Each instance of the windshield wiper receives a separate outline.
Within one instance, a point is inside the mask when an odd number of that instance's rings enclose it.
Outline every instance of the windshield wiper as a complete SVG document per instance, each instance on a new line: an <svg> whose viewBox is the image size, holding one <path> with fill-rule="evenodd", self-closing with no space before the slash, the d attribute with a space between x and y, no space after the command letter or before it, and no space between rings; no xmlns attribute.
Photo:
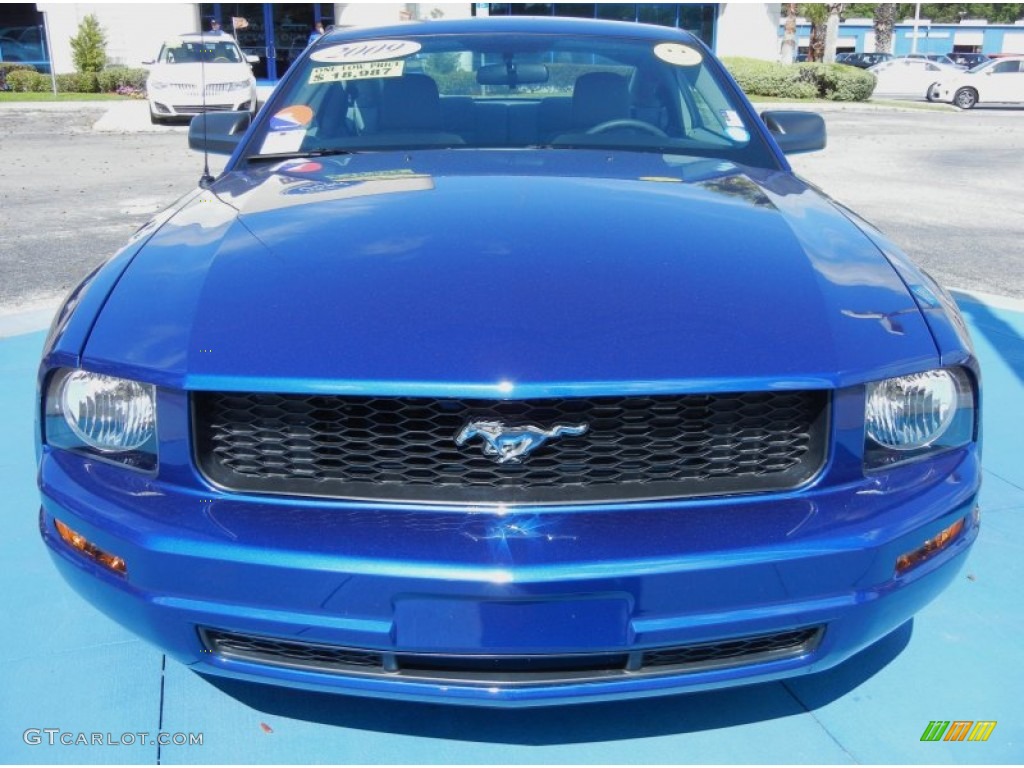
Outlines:
<svg viewBox="0 0 1024 768"><path fill-rule="evenodd" d="M294 159L301 159L317 157L352 155L359 154L358 150L334 148L320 148L291 152L274 153L266 154L252 154L245 157L246 161L274 161Z"/></svg>

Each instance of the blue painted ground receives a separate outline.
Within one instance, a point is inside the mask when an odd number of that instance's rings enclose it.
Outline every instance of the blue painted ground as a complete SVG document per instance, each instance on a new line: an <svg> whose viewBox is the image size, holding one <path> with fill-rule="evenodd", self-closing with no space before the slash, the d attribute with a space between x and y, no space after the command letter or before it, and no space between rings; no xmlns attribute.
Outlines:
<svg viewBox="0 0 1024 768"><path fill-rule="evenodd" d="M985 392L985 479L981 536L959 581L909 625L836 670L815 677L736 690L627 703L512 712L472 710L305 694L202 679L119 628L71 592L58 577L37 534L32 442L33 378L43 333L0 338L0 486L5 494L0 604L5 630L0 637L0 763L1024 763L1024 460L1024 314L960 296L983 364ZM998 720L987 743L919 741L929 720ZM50 746L44 731L38 745L24 743L27 729L110 734L110 740L129 741L122 734L150 733L130 745ZM159 746L149 743L158 731L202 733L203 746Z"/></svg>

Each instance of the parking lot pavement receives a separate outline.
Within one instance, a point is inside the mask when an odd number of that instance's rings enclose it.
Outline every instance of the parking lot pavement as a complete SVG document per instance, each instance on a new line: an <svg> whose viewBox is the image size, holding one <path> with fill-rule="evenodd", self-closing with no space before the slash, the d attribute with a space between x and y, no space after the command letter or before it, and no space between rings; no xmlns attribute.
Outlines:
<svg viewBox="0 0 1024 768"><path fill-rule="evenodd" d="M187 124L169 125L155 125L150 121L148 103L145 99L112 102L92 126L92 130L103 133L187 133L188 128ZM257 102L262 105L272 93L274 86L266 83L257 83Z"/></svg>
<svg viewBox="0 0 1024 768"><path fill-rule="evenodd" d="M782 683L652 700L525 711L491 711L308 694L201 678L121 629L73 593L56 574L37 532L32 442L35 368L44 335L40 332L0 337L0 417L7 439L0 443L0 484L7 497L5 534L0 543L5 579L0 608L10 630L0 636L0 763L625 763L1019 763L1024 755L1024 644L1024 613L1020 609L1020 585L1024 579L1024 468L1020 436L1024 431L1024 306L1017 301L962 294L958 297L972 331L984 373L985 478L982 494L982 532L966 566L952 587L903 628L833 671ZM993 720L998 723L987 742L922 742L922 733L932 720ZM97 733L122 745L68 746L47 743L46 727L69 735ZM152 744L158 732L202 735L202 746Z"/></svg>
<svg viewBox="0 0 1024 768"><path fill-rule="evenodd" d="M883 108L867 105L814 105L809 108L825 110L830 145L822 152L792 157L792 164L801 175L878 226L945 285L1024 298L1024 199L1019 192L1020 158L1024 152L1024 109L980 108L966 112ZM4 212L0 254L0 308L46 298L56 301L93 267L113 253L152 214L194 188L202 169L202 156L187 149L184 127L156 127L149 124L144 100L115 103L0 104L0 138L5 160L0 166L0 207ZM225 159L213 155L211 164L215 174ZM110 125L111 131L93 130L96 123ZM804 105L772 105L776 108L808 108Z"/></svg>
<svg viewBox="0 0 1024 768"><path fill-rule="evenodd" d="M103 115L92 125L92 130L105 133L131 133L162 132L187 133L188 128L186 124L176 125L154 125L150 120L148 104L145 100L133 100L116 102L110 105Z"/></svg>

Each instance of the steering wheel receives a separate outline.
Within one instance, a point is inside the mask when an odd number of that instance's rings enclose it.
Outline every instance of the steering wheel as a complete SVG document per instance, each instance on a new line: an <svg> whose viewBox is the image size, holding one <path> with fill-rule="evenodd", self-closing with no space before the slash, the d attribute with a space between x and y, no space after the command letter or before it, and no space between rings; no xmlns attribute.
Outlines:
<svg viewBox="0 0 1024 768"><path fill-rule="evenodd" d="M230 63L230 60L226 57L217 57L213 59L213 63Z"/></svg>
<svg viewBox="0 0 1024 768"><path fill-rule="evenodd" d="M606 121L592 127L585 132L586 135L594 135L603 133L609 131L626 128L639 130L651 134L660 138L668 138L668 135L660 128L647 122L635 119L624 118Z"/></svg>

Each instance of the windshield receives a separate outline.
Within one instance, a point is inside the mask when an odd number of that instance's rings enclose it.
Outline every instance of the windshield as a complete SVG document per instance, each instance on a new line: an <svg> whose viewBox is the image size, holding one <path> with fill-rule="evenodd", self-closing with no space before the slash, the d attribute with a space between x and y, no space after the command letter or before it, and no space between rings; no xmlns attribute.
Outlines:
<svg viewBox="0 0 1024 768"><path fill-rule="evenodd" d="M993 66L998 63L998 59L990 59L985 61L984 61L969 69L969 72L974 73L981 72Z"/></svg>
<svg viewBox="0 0 1024 768"><path fill-rule="evenodd" d="M239 49L233 41L185 41L179 40L165 43L161 50L158 61L166 64L203 62L208 63L241 63L243 59Z"/></svg>
<svg viewBox="0 0 1024 768"><path fill-rule="evenodd" d="M770 148L746 121L745 113L721 87L718 72L702 48L677 42L583 36L570 37L535 34L477 34L469 35L414 35L398 39L340 42L313 50L281 88L249 147L249 157L416 147L504 147L606 148L710 156L762 167L778 167Z"/></svg>

